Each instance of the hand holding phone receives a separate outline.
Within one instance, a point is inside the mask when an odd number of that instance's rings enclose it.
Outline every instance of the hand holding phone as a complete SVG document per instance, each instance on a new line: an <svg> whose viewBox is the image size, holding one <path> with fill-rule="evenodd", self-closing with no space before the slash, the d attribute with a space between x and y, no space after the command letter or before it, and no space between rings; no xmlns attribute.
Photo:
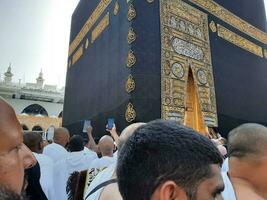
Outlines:
<svg viewBox="0 0 267 200"><path fill-rule="evenodd" d="M83 132L86 133L88 128L91 127L91 120L86 120L84 121Z"/></svg>
<svg viewBox="0 0 267 200"><path fill-rule="evenodd" d="M114 124L114 119L113 118L109 118L108 120L107 127L105 127L109 130L111 130L113 128Z"/></svg>

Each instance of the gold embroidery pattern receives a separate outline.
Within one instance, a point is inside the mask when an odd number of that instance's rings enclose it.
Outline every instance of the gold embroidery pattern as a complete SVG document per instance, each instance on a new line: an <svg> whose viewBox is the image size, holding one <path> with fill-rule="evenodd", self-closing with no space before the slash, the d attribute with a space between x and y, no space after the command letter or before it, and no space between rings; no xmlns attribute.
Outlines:
<svg viewBox="0 0 267 200"><path fill-rule="evenodd" d="M222 25L219 24L217 25L218 29L218 36L233 44L258 56L263 57L263 55L262 48L259 46L251 42L244 38L229 30L222 26Z"/></svg>
<svg viewBox="0 0 267 200"><path fill-rule="evenodd" d="M100 36L100 34L108 27L109 23L109 11L99 23L96 27L92 32L91 44L92 43Z"/></svg>
<svg viewBox="0 0 267 200"><path fill-rule="evenodd" d="M86 38L85 49L87 49L89 45L89 40L87 39Z"/></svg>
<svg viewBox="0 0 267 200"><path fill-rule="evenodd" d="M71 55L78 46L89 31L95 23L97 20L108 6L111 2L111 0L101 0L97 7L96 8L93 12L89 17L78 34L75 38L71 43L69 49L69 56Z"/></svg>
<svg viewBox="0 0 267 200"><path fill-rule="evenodd" d="M264 49L264 56L267 60L267 49Z"/></svg>
<svg viewBox="0 0 267 200"><path fill-rule="evenodd" d="M133 51L131 49L128 53L127 60L127 67L129 68L133 67L136 62L136 58Z"/></svg>
<svg viewBox="0 0 267 200"><path fill-rule="evenodd" d="M128 123L129 123L133 122L136 118L136 112L132 103L129 103L127 106L127 108L125 114L125 118Z"/></svg>
<svg viewBox="0 0 267 200"><path fill-rule="evenodd" d="M180 0L160 0L161 35L161 80L162 118L175 120L183 123L185 120L187 85L189 70L191 67L193 75L203 118L207 126L217 126L217 113L215 93L211 57L211 53L209 39L209 32L208 15Z"/></svg>
<svg viewBox="0 0 267 200"><path fill-rule="evenodd" d="M215 32L213 33L217 32L217 28L215 22L213 21L211 21L209 25L210 28L212 32Z"/></svg>
<svg viewBox="0 0 267 200"><path fill-rule="evenodd" d="M72 65L74 65L80 58L83 54L83 46L82 44L74 54L72 58Z"/></svg>
<svg viewBox="0 0 267 200"><path fill-rule="evenodd" d="M128 44L132 44L136 39L136 35L132 27L131 29L130 27L127 38Z"/></svg>
<svg viewBox="0 0 267 200"><path fill-rule="evenodd" d="M136 12L134 7L133 4L129 4L128 13L128 21L132 21L136 16Z"/></svg>
<svg viewBox="0 0 267 200"><path fill-rule="evenodd" d="M267 33L264 32L258 29L244 20L235 15L212 0L188 0L191 2L201 7L220 19L229 24L240 31L265 44L267 44Z"/></svg>
<svg viewBox="0 0 267 200"><path fill-rule="evenodd" d="M119 12L119 5L118 0L115 2L114 9L114 15L116 16Z"/></svg>
<svg viewBox="0 0 267 200"><path fill-rule="evenodd" d="M130 92L134 91L135 87L135 82L133 76L130 74L127 79L125 86L125 88L127 93L132 93Z"/></svg>

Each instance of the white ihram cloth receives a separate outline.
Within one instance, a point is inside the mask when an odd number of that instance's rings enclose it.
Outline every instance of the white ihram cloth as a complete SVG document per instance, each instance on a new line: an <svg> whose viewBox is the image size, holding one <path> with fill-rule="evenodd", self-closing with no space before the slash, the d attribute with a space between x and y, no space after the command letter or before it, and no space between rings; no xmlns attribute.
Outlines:
<svg viewBox="0 0 267 200"><path fill-rule="evenodd" d="M55 176L54 183L55 187L57 191L56 194L56 199L59 200L67 200L67 196L66 189L68 179L73 172L76 171L80 171L88 169L94 159L97 159L97 154L85 148L83 151L67 153L69 154L54 165L54 178Z"/></svg>
<svg viewBox="0 0 267 200"><path fill-rule="evenodd" d="M236 198L235 194L234 189L230 180L228 176L227 172L222 172L221 174L224 182L225 188L223 192L222 191L222 196L224 200L236 200Z"/></svg>
<svg viewBox="0 0 267 200"><path fill-rule="evenodd" d="M43 191L45 194L48 200L56 200L55 198L53 180L53 161L48 156L41 154L33 153L38 162L40 166L40 179L39 181Z"/></svg>
<svg viewBox="0 0 267 200"><path fill-rule="evenodd" d="M223 172L228 172L229 168L229 158L226 158L223 163L221 170Z"/></svg>
<svg viewBox="0 0 267 200"><path fill-rule="evenodd" d="M110 165L115 163L117 159L115 158L117 157L113 157L103 156L103 157L96 159L91 163L90 168L97 168L99 169L104 168L110 166Z"/></svg>
<svg viewBox="0 0 267 200"><path fill-rule="evenodd" d="M103 187L101 188L92 194L86 199L85 198L89 193L99 185L102 183L111 179L114 172L116 168L116 162L115 162L98 174L97 175L93 180L88 188L84 194L85 194L84 197L85 200L97 200L99 199L103 189L105 188Z"/></svg>
<svg viewBox="0 0 267 200"><path fill-rule="evenodd" d="M59 161L60 160L66 156L67 156L68 153L66 149L60 145L55 143L51 143L53 144L50 144L46 146L45 147L43 151L43 154L49 157L55 162Z"/></svg>

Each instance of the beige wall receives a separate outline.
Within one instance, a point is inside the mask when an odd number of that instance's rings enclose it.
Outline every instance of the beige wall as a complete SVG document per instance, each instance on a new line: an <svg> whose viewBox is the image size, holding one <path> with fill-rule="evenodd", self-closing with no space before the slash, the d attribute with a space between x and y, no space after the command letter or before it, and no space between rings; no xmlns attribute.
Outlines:
<svg viewBox="0 0 267 200"><path fill-rule="evenodd" d="M21 125L26 125L28 128L30 132L34 126L40 126L44 131L48 131L47 130L50 126L54 126L56 128L62 126L62 118L45 117L31 116L17 115L18 120L19 120Z"/></svg>

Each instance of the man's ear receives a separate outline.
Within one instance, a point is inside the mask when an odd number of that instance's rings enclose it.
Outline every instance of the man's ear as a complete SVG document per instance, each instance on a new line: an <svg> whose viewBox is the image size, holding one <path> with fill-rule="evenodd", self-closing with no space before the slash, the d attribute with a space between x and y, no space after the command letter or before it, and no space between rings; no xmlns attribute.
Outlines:
<svg viewBox="0 0 267 200"><path fill-rule="evenodd" d="M173 181L166 181L166 182L160 185L154 192L152 196L152 200L187 200L187 196L186 193L183 188L180 187L176 185L177 184Z"/></svg>

